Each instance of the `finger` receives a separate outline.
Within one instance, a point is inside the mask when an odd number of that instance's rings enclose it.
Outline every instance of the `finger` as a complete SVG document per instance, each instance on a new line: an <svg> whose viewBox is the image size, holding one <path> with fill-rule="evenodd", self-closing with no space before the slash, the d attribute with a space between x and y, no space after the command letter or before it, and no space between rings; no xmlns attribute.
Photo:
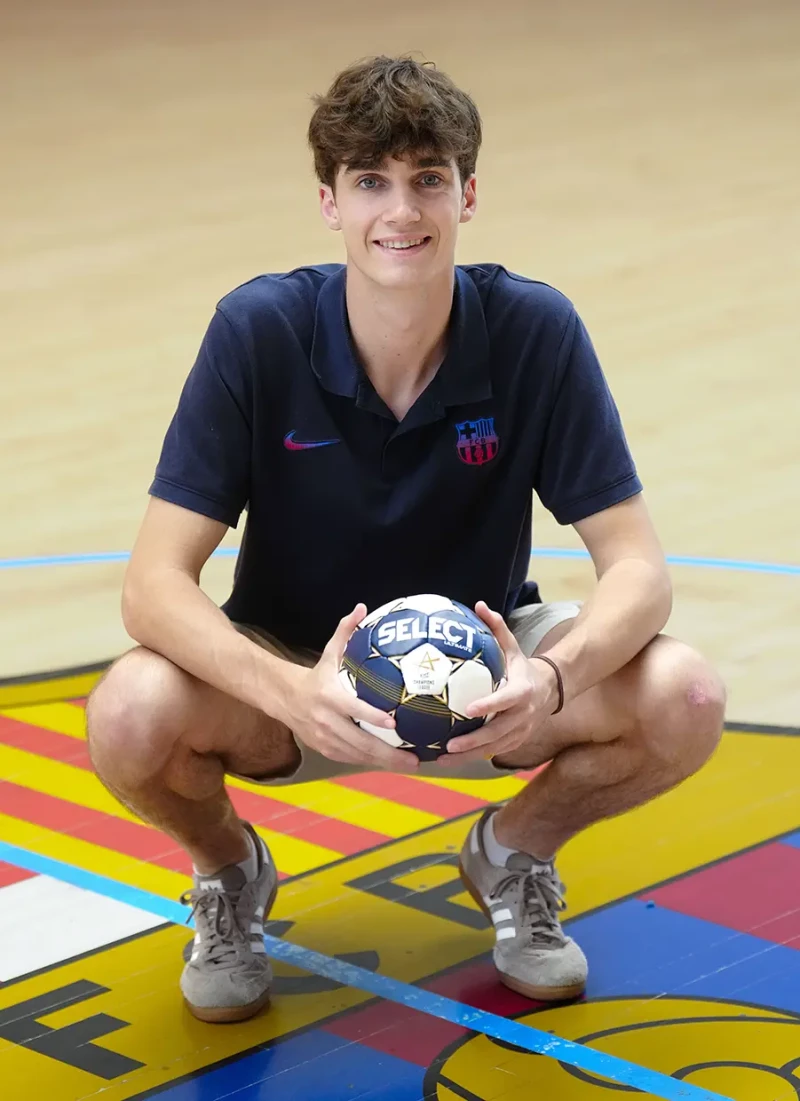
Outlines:
<svg viewBox="0 0 800 1101"><path fill-rule="evenodd" d="M334 726L332 734L355 754L354 763L394 771L416 771L420 762L415 755L396 748L383 741L380 737L363 730L354 723L343 719Z"/></svg>
<svg viewBox="0 0 800 1101"><path fill-rule="evenodd" d="M519 704L528 686L517 682L510 682L491 695L474 701L466 707L464 712L467 718L475 718L497 712L504 712Z"/></svg>
<svg viewBox="0 0 800 1101"><path fill-rule="evenodd" d="M344 706L344 712L348 718L368 723L374 726L392 730L396 724L395 719L386 712L375 707L342 689L342 695Z"/></svg>
<svg viewBox="0 0 800 1101"><path fill-rule="evenodd" d="M519 734L511 732L504 737L490 745L464 752L451 754L447 753L438 758L437 763L444 769L453 769L465 764L484 761L512 752L520 746L524 739L519 738Z"/></svg>
<svg viewBox="0 0 800 1101"><path fill-rule="evenodd" d="M503 716L485 724L477 730L465 735L459 736L450 740L447 745L448 753L458 756L476 749L484 750L500 741L518 726L518 720L512 716Z"/></svg>
<svg viewBox="0 0 800 1101"><path fill-rule="evenodd" d="M358 696L355 688L348 680L344 682L339 676L338 665L334 674L334 688L335 696L332 701L338 713L348 719L362 721L377 727L388 729L393 729L396 725L395 720L390 714L362 700Z"/></svg>

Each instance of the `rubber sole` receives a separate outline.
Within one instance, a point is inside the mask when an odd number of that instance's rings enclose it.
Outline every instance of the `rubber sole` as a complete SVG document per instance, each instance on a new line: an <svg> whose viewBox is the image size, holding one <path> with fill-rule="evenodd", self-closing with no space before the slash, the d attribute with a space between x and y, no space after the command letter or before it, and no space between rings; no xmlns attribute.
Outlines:
<svg viewBox="0 0 800 1101"><path fill-rule="evenodd" d="M272 991L268 988L257 1000L246 1005L238 1006L215 1007L211 1006L197 1006L189 1002L187 998L183 996L184 1003L189 1012L197 1019L206 1023L235 1023L250 1019L269 1005ZM266 923L277 896L278 886L277 882L266 904L262 922ZM191 954L192 942L188 943L184 949L184 959L187 952Z"/></svg>
<svg viewBox="0 0 800 1101"><path fill-rule="evenodd" d="M197 1019L206 1023L235 1023L250 1019L269 1005L271 992L268 988L263 995L256 1001L245 1006L223 1007L201 1007L192 1005L184 996L184 1003L191 1014Z"/></svg>
<svg viewBox="0 0 800 1101"><path fill-rule="evenodd" d="M569 1001L579 997L585 992L585 982L568 986L557 987L539 986L526 983L507 974L496 968L499 979L508 988L535 1001L554 1002ZM480 909L489 921L493 929L491 914L480 893L475 887L465 871L461 860L459 860L459 874L465 888Z"/></svg>

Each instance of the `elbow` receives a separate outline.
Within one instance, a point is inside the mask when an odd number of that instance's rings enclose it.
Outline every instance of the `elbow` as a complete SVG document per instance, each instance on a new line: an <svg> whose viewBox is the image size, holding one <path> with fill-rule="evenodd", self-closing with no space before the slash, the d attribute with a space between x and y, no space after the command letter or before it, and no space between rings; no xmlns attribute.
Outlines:
<svg viewBox="0 0 800 1101"><path fill-rule="evenodd" d="M672 613L674 596L671 577L666 565L657 571L657 577L653 588L655 603L658 610L659 631L666 625Z"/></svg>
<svg viewBox="0 0 800 1101"><path fill-rule="evenodd" d="M136 642L142 643L143 623L143 609L144 605L141 593L141 587L137 580L128 572L124 580L121 599L121 610L122 622L126 632Z"/></svg>

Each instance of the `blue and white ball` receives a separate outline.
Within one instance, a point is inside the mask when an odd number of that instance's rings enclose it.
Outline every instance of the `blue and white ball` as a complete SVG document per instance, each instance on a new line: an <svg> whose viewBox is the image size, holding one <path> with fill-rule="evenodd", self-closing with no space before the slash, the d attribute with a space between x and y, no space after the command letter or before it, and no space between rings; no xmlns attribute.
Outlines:
<svg viewBox="0 0 800 1101"><path fill-rule="evenodd" d="M395 729L383 729L361 721L358 725L393 746L415 753L420 760L433 760L445 752L450 739L478 729L492 716L467 718L465 711L473 701L489 696L505 682L505 662L503 653L491 629L468 607L439 595L424 594L393 600L367 615L348 641L341 666L340 681L350 693L395 717Z"/></svg>

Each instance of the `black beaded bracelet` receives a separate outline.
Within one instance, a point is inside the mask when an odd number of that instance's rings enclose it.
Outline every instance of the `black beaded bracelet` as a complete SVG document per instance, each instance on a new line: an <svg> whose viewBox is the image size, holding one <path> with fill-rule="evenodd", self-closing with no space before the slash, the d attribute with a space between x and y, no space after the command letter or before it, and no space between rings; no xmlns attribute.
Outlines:
<svg viewBox="0 0 800 1101"><path fill-rule="evenodd" d="M544 661L554 670L556 677L559 696L558 705L551 715L556 715L562 710L564 703L564 691L562 675L556 663L550 658L544 655L532 655L533 658Z"/></svg>

